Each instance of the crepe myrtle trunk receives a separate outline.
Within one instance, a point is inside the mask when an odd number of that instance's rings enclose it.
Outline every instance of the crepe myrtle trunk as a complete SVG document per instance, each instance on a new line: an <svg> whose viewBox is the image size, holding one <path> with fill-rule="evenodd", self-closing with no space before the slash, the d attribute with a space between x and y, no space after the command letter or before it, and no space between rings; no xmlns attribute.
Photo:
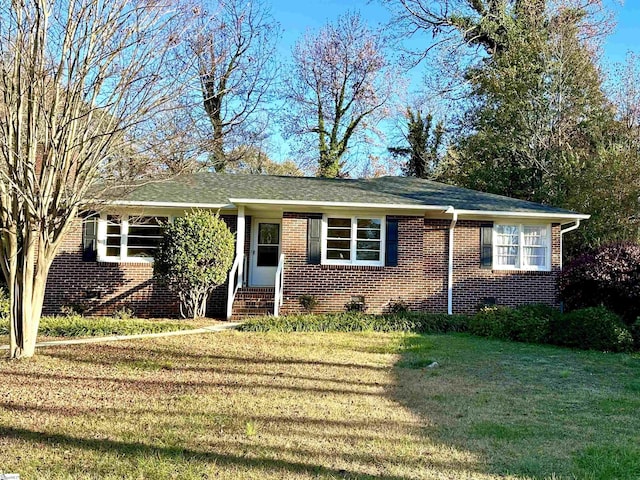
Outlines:
<svg viewBox="0 0 640 480"><path fill-rule="evenodd" d="M34 230L24 230L20 233L14 228L5 236L5 240L9 263L9 267L5 273L6 281L9 293L10 303L9 321L10 325L10 346L9 357L17 359L34 356L37 334L43 306L47 278L52 261L55 254L56 245L46 245Z"/></svg>
<svg viewBox="0 0 640 480"><path fill-rule="evenodd" d="M180 303L180 314L182 318L192 318L190 319L204 318L206 314L207 301L213 290L212 288L192 288L187 290L178 292L178 295Z"/></svg>

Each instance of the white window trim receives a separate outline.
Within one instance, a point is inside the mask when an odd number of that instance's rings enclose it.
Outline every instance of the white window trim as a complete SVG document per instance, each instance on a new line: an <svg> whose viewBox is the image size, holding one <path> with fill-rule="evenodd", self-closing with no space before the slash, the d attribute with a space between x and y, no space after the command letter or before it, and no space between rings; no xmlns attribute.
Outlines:
<svg viewBox="0 0 640 480"><path fill-rule="evenodd" d="M107 256L107 220L108 214L101 213L98 220L97 239L97 261L108 263L154 263L153 257L129 257L127 248L128 240L129 219L131 216L126 214L120 215L121 221L121 228L120 233L121 237L120 248L121 256ZM147 216L166 217L170 223L174 217L164 215L144 215Z"/></svg>
<svg viewBox="0 0 640 480"><path fill-rule="evenodd" d="M386 219L385 215L379 216L369 214L353 215L330 214L330 215L324 214L322 220L321 245L321 265L340 265L363 266L385 266L386 229ZM328 218L342 218L351 220L351 260L341 260L327 259ZM362 260L356 260L357 232L357 219L371 219L380 220L380 261Z"/></svg>
<svg viewBox="0 0 640 480"><path fill-rule="evenodd" d="M551 224L531 223L495 223L493 227L492 238L493 270L526 271L551 271L552 247L552 233ZM546 227L547 231L546 254L546 266L542 267L536 266L522 266L522 256L524 249L524 227L533 227L531 226ZM497 238L498 234L497 231L499 226L514 226L518 227L518 257L516 266L504 265L497 264L498 252Z"/></svg>

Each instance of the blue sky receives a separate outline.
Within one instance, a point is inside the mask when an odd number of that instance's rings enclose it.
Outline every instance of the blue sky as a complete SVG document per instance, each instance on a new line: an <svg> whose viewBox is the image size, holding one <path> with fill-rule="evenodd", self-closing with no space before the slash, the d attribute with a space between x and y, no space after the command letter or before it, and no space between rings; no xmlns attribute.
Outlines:
<svg viewBox="0 0 640 480"><path fill-rule="evenodd" d="M280 57L286 61L290 58L291 50L297 40L309 29L316 30L349 10L359 11L365 21L372 26L386 25L390 18L390 12L376 0L272 0L270 3L273 17L280 23L283 31L279 47ZM605 71L609 70L615 63L623 62L628 52L640 53L640 0L630 0L620 4L617 0L604 0L606 6L614 12L616 24L614 31L605 42L602 62ZM288 155L286 142L276 134L273 155L275 160L283 160ZM425 70L423 66L418 66L408 73L412 86L412 90L420 88ZM410 46L419 46L421 41L426 45L430 37L426 35L422 38L415 38Z"/></svg>

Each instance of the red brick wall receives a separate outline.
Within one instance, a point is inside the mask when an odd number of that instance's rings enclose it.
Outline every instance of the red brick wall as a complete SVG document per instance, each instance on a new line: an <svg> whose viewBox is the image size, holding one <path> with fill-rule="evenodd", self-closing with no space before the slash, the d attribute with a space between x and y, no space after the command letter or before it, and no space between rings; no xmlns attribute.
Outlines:
<svg viewBox="0 0 640 480"><path fill-rule="evenodd" d="M450 221L408 216L389 217L399 219L398 265L394 267L369 267L314 265L307 264L307 220L310 215L285 212L283 219L283 241L282 250L286 258L283 314L300 311L299 297L304 294L314 295L318 301L317 312L342 311L353 296L364 296L368 312L380 313L394 300L401 299L414 310L437 312L447 312L448 232ZM512 306L538 302L557 305L556 285L560 262L560 226L555 223L552 229L552 272L509 272L480 268L480 227L488 222L462 220L457 223L454 236L453 313L473 313L485 298L495 298L498 304Z"/></svg>
<svg viewBox="0 0 640 480"><path fill-rule="evenodd" d="M486 269L480 268L480 226L488 223L486 222L463 220L457 222L454 237L453 313L465 313L475 311L485 298L495 298L498 305L516 306L529 303L545 303L557 306L557 280L560 270L560 224L552 224L552 272L522 272Z"/></svg>
<svg viewBox="0 0 640 480"><path fill-rule="evenodd" d="M284 213L282 223L282 251L286 257L283 314L300 311L299 297L304 294L314 295L318 301L317 312L342 311L354 296L364 296L368 312L382 312L392 300L402 300L415 310L447 312L448 231L450 220L425 219L417 216L397 216L399 232L398 265L393 267L307 265L307 221L309 214ZM176 316L178 312L175 297L152 279L152 266L147 263L110 263L82 261L80 222L68 235L51 269L45 301L45 314L58 313L63 305L83 304L89 307L89 314L110 314L123 307L131 308L136 315L157 317ZM487 222L462 220L457 223L454 238L454 268L453 313L473 312L484 298L494 297L498 304L513 306L533 302L557 303L556 284L560 266L560 225L554 224L552 230L552 272L521 272L495 271L480 268L480 226ZM226 285L218 288L210 300L208 315L224 316L227 291ZM249 249L251 219L246 217L245 252ZM236 216L223 216L232 230L236 229ZM89 298L99 293L101 298Z"/></svg>
<svg viewBox="0 0 640 480"><path fill-rule="evenodd" d="M149 263L136 263L86 262L82 260L82 231L80 219L64 239L61 249L52 265L47 284L44 307L44 314L57 314L63 306L82 306L87 309L87 314L96 315L110 315L124 307L131 309L137 317L175 317L179 315L177 298L153 279L153 266ZM209 302L208 315L221 316L225 313L227 289L226 285L218 287L211 297ZM222 217L229 226L232 231L236 231L236 216L224 215Z"/></svg>
<svg viewBox="0 0 640 480"><path fill-rule="evenodd" d="M300 310L299 297L304 294L314 295L318 301L317 312L342 311L354 296L364 296L368 312L381 313L391 301L400 299L408 303L410 308L418 310L446 310L446 298L442 293L443 272L446 276L445 258L441 254L445 247L445 233L440 221L432 228L424 230L425 218L408 216L388 217L398 219L399 238L398 253L398 265L394 267L307 265L307 226L309 214L284 213L282 223L282 251L285 255L284 303L282 311L286 314ZM428 255L424 255L423 250L429 245L433 246Z"/></svg>

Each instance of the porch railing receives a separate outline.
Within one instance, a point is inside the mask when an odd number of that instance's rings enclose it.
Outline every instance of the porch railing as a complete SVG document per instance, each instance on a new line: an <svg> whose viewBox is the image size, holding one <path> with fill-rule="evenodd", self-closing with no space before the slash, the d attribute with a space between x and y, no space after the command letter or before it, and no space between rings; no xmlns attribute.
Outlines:
<svg viewBox="0 0 640 480"><path fill-rule="evenodd" d="M235 259L232 267L229 274L228 292L227 303L227 313L226 317L228 321L231 319L233 311L233 305L237 291L242 286L243 280L243 276L238 274L239 265L243 264L244 258L244 254L242 253L237 255Z"/></svg>
<svg viewBox="0 0 640 480"><path fill-rule="evenodd" d="M285 255L281 253L275 276L274 301L274 316L277 317L279 316L279 310L283 303L284 277L284 271Z"/></svg>

